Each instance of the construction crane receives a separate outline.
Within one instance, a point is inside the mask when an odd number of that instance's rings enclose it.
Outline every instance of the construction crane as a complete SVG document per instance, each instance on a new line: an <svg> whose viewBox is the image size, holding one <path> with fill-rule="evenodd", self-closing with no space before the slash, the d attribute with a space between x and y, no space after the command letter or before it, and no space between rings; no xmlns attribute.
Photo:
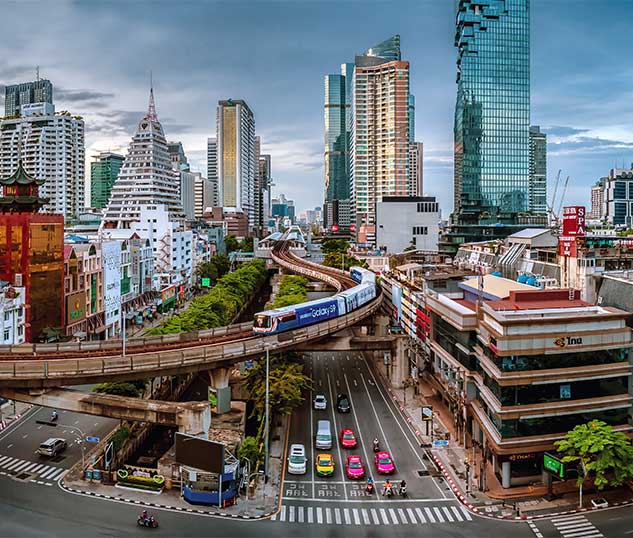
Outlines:
<svg viewBox="0 0 633 538"><path fill-rule="evenodd" d="M562 171L563 170L559 169L556 179L555 184L553 195L550 204L548 204L547 210L549 217L549 224L553 224L556 219L554 211L555 201L556 203L556 197L560 180L560 176Z"/></svg>
<svg viewBox="0 0 633 538"><path fill-rule="evenodd" d="M567 176L563 186L562 192L559 200L557 210L553 209L556 207L558 189L560 184L561 170L559 170L557 174L554 190L551 202L548 206L548 210L550 225L555 226L559 224L561 212L567 190L570 176Z"/></svg>
<svg viewBox="0 0 633 538"><path fill-rule="evenodd" d="M559 205L558 210L556 214L556 218L558 222L558 220L560 216L562 207L563 205L568 185L570 178L568 175L565 181L563 191L561 196Z"/></svg>

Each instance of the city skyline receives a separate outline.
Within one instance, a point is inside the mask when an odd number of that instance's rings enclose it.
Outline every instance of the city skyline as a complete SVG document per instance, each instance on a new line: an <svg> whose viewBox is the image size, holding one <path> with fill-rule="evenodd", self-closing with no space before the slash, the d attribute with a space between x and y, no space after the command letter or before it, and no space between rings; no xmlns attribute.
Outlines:
<svg viewBox="0 0 633 538"><path fill-rule="evenodd" d="M254 111L263 143L261 151L271 154L275 162L273 195L283 192L296 201L300 210L321 205L323 197L323 73L336 72L341 59L399 33L411 67L411 91L416 97L416 138L425 143L425 192L438 197L445 218L452 209L453 180L453 117L455 94L454 6L450 3L412 2L378 3L364 15L363 25L350 23L359 4L347 1L337 8L341 15L331 21L317 3L294 5L275 3L233 3L229 14L219 3L194 5L170 29L184 40L191 66L177 67L183 52L160 38L160 23L174 14L165 4L152 10L131 5L129 16L143 8L144 18L123 16L97 6L85 4L62 4L33 13L26 6L14 5L17 15L3 30L6 38L0 52L0 85L35 80L35 68L39 64L41 76L54 82L56 107L86 118L86 155L91 157L101 150L124 151L146 101L150 68L154 71L156 97L163 112L165 128L172 138L181 140L194 171L206 172L206 140L212 136L216 101L233 96L247 101ZM611 167L633 162L633 135L628 128L633 119L628 89L633 81L633 70L626 67L626 52L608 37L624 29L633 7L625 2L601 3L591 19L584 16L586 9L571 11L566 4L532 0L532 122L548 134L548 193L559 168L572 177L565 202L589 205L590 186ZM40 18L49 22L42 30L46 39L29 41L27 27ZM97 32L113 32L123 37L103 45L93 38ZM585 36L582 58L568 45L576 34ZM66 26L73 26L74 44L61 40ZM230 46L234 60L229 65L218 60ZM240 20L240 42L225 39L238 30L232 21ZM211 20L215 31L210 38L202 33ZM133 45L141 54L118 54ZM274 18L283 5L283 24ZM599 3L587 0L582 5L588 9ZM59 50L59 60L51 56L50 50ZM99 46L99 62L93 59ZM276 35L270 39L271 23ZM19 64L7 59L20 57ZM308 28L300 21L311 20ZM239 14L251 16L251 23Z"/></svg>

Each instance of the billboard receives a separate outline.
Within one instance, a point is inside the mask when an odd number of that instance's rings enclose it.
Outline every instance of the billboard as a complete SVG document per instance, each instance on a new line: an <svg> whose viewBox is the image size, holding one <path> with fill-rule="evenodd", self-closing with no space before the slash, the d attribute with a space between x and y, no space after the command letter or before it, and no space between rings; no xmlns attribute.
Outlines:
<svg viewBox="0 0 633 538"><path fill-rule="evenodd" d="M586 214L586 208L583 206L569 206L563 208L562 225L562 236L567 237L585 237L586 220L585 222Z"/></svg>
<svg viewBox="0 0 633 538"><path fill-rule="evenodd" d="M120 265L121 253L121 243L118 241L107 241L102 243L102 260L103 272L104 292L105 322L106 326L111 325L118 321L120 316L121 300L121 291L120 287L121 281L121 269Z"/></svg>
<svg viewBox="0 0 633 538"><path fill-rule="evenodd" d="M73 325L84 320L86 317L86 301L85 292L82 291L66 296L66 326Z"/></svg>
<svg viewBox="0 0 633 538"><path fill-rule="evenodd" d="M565 257L577 257L577 246L575 237L559 237L559 255Z"/></svg>
<svg viewBox="0 0 633 538"><path fill-rule="evenodd" d="M315 323L333 318L339 315L337 300L325 300L316 304L308 306L300 307L296 309L297 320L300 325L308 323Z"/></svg>
<svg viewBox="0 0 633 538"><path fill-rule="evenodd" d="M222 473L224 470L224 444L211 441L198 437L177 432L175 437L176 443L175 442L176 453L175 458L177 463L181 465L213 473Z"/></svg>

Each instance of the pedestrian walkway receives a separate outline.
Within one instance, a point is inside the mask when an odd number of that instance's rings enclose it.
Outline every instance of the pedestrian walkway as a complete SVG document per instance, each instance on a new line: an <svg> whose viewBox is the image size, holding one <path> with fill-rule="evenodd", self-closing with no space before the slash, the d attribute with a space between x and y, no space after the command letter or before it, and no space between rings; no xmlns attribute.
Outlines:
<svg viewBox="0 0 633 538"><path fill-rule="evenodd" d="M604 535L583 515L568 515L570 516L559 517L551 519L551 521L563 538L602 538Z"/></svg>
<svg viewBox="0 0 633 538"><path fill-rule="evenodd" d="M472 521L472 516L465 507L455 505L408 507L376 508L334 508L293 504L282 504L280 511L271 517L272 521L291 523L350 525L396 525L419 524L442 524Z"/></svg>
<svg viewBox="0 0 633 538"><path fill-rule="evenodd" d="M54 466L7 456L0 456L0 474L6 476L18 476L25 475L24 478L30 478L31 482L35 482L47 485L51 485L62 476L66 469Z"/></svg>

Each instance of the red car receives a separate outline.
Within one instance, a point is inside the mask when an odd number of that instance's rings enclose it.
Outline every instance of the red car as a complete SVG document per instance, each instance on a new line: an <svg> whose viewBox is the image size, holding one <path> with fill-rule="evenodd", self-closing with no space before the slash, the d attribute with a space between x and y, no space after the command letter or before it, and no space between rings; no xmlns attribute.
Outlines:
<svg viewBox="0 0 633 538"><path fill-rule="evenodd" d="M357 441L353 430L349 429L342 429L340 435L340 440L342 448L355 448L357 445Z"/></svg>
<svg viewBox="0 0 633 538"><path fill-rule="evenodd" d="M351 455L347 457L345 469L346 469L346 474L349 479L360 479L364 478L365 474L365 467L362 461L360 456L356 455Z"/></svg>
<svg viewBox="0 0 633 538"><path fill-rule="evenodd" d="M377 471L380 474L393 474L395 470L395 465L389 453L384 451L381 451L376 453L374 458Z"/></svg>

